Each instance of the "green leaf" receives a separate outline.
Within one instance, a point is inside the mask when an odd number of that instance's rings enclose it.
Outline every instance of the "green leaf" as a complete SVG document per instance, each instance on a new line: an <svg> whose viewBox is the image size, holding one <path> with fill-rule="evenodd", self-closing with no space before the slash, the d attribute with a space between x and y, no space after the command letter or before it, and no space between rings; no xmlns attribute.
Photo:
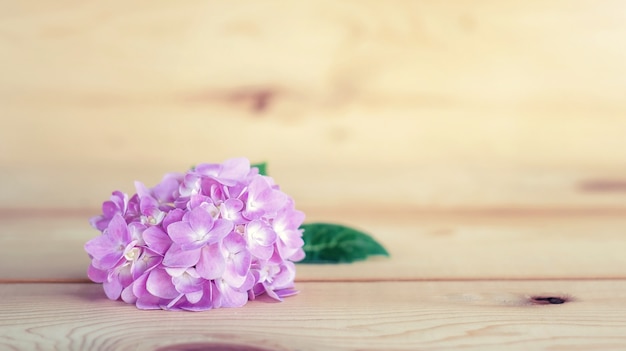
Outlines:
<svg viewBox="0 0 626 351"><path fill-rule="evenodd" d="M360 260L364 260L371 255L379 255L390 256L385 248L369 235L357 230L342 225L326 223L311 223L309 224L304 224L299 228L304 229L303 237L304 243L303 250L305 251L306 257L298 263L348 263Z"/></svg>
<svg viewBox="0 0 626 351"><path fill-rule="evenodd" d="M259 172L259 174L267 176L267 163L265 162L263 162L261 163L252 164L251 167L255 167L258 168Z"/></svg>

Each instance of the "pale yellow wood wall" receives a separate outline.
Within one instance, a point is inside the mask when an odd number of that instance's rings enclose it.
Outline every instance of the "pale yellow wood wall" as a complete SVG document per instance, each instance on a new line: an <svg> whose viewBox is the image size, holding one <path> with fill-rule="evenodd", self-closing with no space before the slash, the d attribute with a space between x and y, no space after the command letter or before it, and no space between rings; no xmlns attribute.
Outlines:
<svg viewBox="0 0 626 351"><path fill-rule="evenodd" d="M102 1L28 1L0 3L0 206L4 208L97 208L113 189L131 190L134 179L155 183L165 171L183 171L192 164L238 156L269 162L271 175L304 207L352 206L372 208L393 206L427 210L504 208L551 210L590 208L609 211L626 209L626 2L620 1L214 1Z"/></svg>

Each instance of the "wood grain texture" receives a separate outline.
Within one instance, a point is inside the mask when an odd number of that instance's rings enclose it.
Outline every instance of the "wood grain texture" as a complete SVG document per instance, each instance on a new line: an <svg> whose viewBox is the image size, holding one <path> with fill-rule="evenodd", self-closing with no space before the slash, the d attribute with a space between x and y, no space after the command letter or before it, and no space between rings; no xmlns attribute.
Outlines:
<svg viewBox="0 0 626 351"><path fill-rule="evenodd" d="M0 4L0 349L31 350L307 350L573 350L626 350L626 235L626 64L626 2L611 0L493 1L349 0L259 1L55 1L27 0ZM96 233L86 222L115 188L131 193L134 179L154 185L165 172L182 171L199 162L218 162L237 155L269 163L269 172L312 221L331 221L360 227L377 237L391 252L391 258L338 266L299 266L297 284L303 293L278 305L259 300L242 309L191 313L144 312L105 299L99 285L83 283L88 259L81 246ZM528 304L528 295L572 294L574 301L559 305Z"/></svg>
<svg viewBox="0 0 626 351"><path fill-rule="evenodd" d="M264 2L189 1L184 4L62 1L51 5L31 0L0 5L0 76L0 207L95 207L114 189L130 190L135 178L153 185L165 171L183 171L193 164L239 156L270 161L272 175L299 200L314 206L372 201L422 207L572 207L625 208L625 191L591 191L583 184L624 181L626 152L623 135L626 130L626 67L626 14L624 3L613 1L456 1L342 1Z"/></svg>
<svg viewBox="0 0 626 351"><path fill-rule="evenodd" d="M281 303L255 301L240 309L223 309L198 313L154 311L139 311L133 306L107 300L97 284L0 285L0 348L8 350L192 350L209 349L212 344L237 344L239 350L307 350L492 350L505 348L512 350L623 350L626 345L626 280L613 281L441 282L298 283L300 294ZM529 297L535 294L570 294L573 301L558 305L537 305L529 302Z"/></svg>
<svg viewBox="0 0 626 351"><path fill-rule="evenodd" d="M606 215L500 215L494 214L472 215L445 215L410 213L400 211L354 212L339 209L333 212L328 209L308 212L310 221L324 221L347 224L367 231L380 241L391 254L390 258L376 257L364 262L342 265L299 265L297 277L299 281L324 280L345 281L475 279L521 279L626 278L626 239L624 232L626 217ZM3 253L0 257L0 281L85 281L89 260L83 248L85 242L100 233L88 226L87 217L78 215L63 217L58 214L36 217L23 213L9 218L0 218L0 245ZM28 260L22 259L26 251L30 252Z"/></svg>

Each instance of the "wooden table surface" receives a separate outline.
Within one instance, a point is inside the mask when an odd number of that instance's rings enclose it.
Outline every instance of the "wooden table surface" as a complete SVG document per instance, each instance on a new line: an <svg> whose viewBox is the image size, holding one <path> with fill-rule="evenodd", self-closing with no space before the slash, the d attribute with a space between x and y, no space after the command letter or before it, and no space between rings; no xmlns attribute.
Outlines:
<svg viewBox="0 0 626 351"><path fill-rule="evenodd" d="M618 1L459 1L185 1L30 1L0 2L0 350L626 350L626 3ZM182 171L199 162L218 162L236 155L269 162L269 172L307 215L307 221L332 221L365 229L387 247L392 256L353 264L298 266L296 285L301 293L278 304L262 298L241 308L192 313L138 310L121 302L107 300L100 286L87 280L84 243L97 234L86 222L115 188L131 192L134 179L154 185L166 171ZM563 304L544 303L549 297L562 298Z"/></svg>

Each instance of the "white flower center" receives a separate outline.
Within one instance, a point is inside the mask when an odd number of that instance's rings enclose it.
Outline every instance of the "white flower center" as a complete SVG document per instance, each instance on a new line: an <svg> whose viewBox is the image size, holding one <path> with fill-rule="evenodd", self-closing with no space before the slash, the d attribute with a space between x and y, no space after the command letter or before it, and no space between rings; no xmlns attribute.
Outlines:
<svg viewBox="0 0 626 351"><path fill-rule="evenodd" d="M134 261L139 257L140 253L140 249L136 247L133 248L125 253L124 256L128 261Z"/></svg>

